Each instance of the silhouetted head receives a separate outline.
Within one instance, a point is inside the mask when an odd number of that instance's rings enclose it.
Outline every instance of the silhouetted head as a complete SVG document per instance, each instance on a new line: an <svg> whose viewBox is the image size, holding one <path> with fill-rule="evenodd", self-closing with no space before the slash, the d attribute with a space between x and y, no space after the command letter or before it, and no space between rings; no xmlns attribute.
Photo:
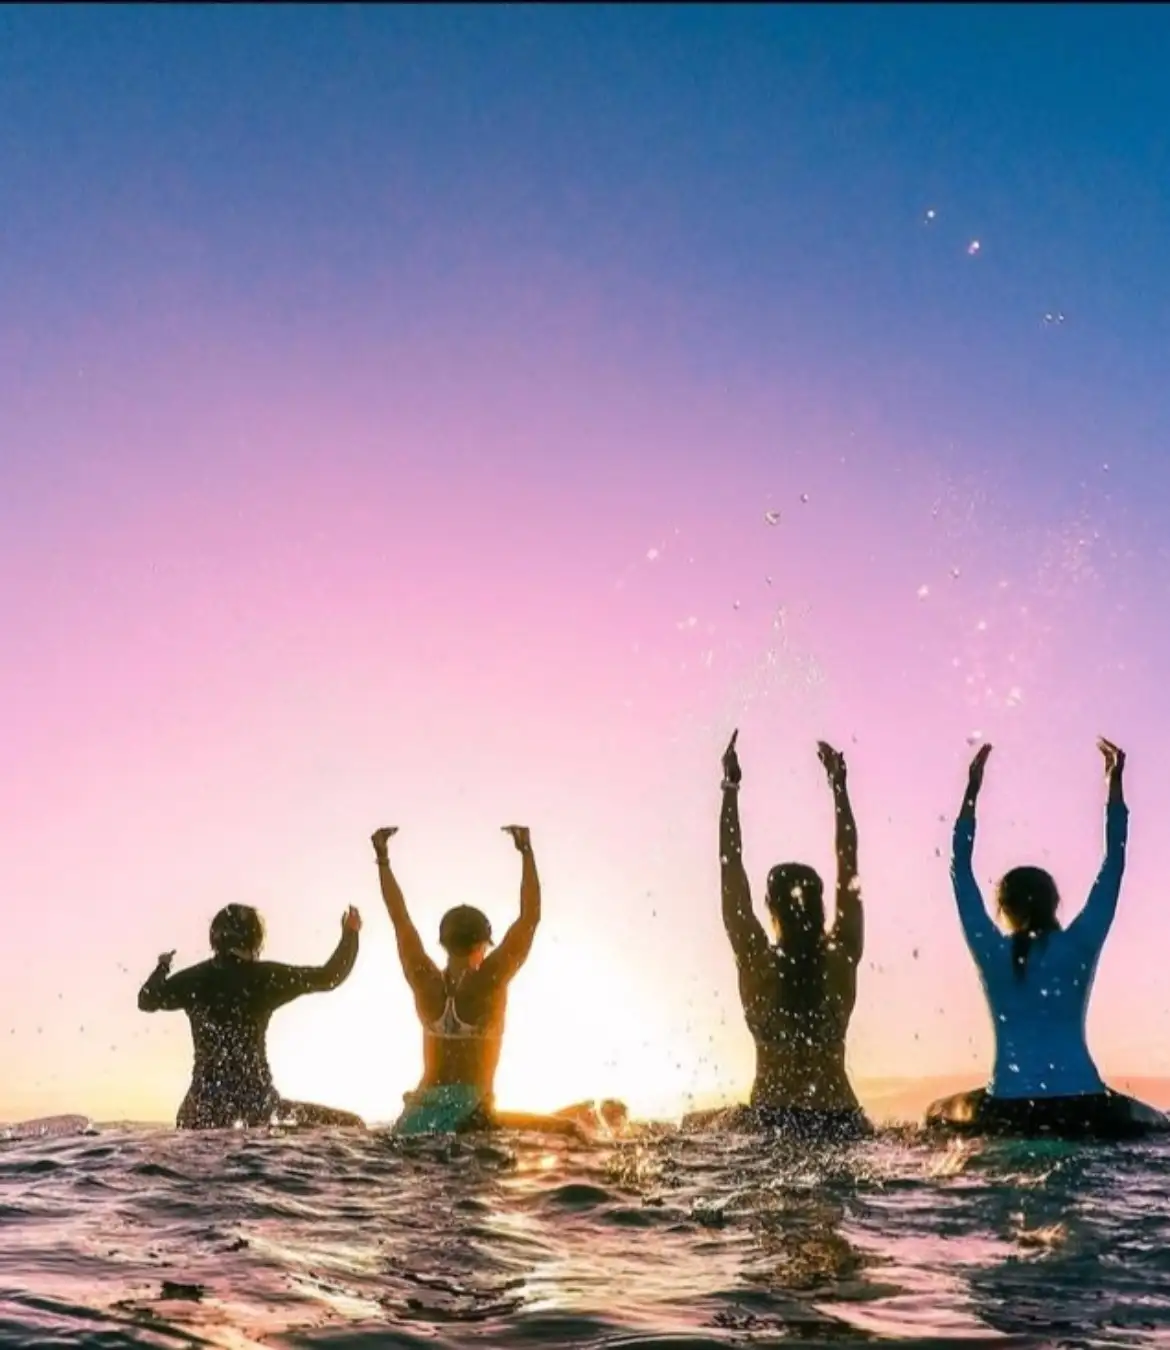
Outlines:
<svg viewBox="0 0 1170 1350"><path fill-rule="evenodd" d="M814 868L799 863L786 863L774 866L768 874L766 902L777 940L787 949L796 950L815 945L823 938L825 919L823 881Z"/></svg>
<svg viewBox="0 0 1170 1350"><path fill-rule="evenodd" d="M441 920L439 936L440 943L450 957L465 961L474 968L482 962L492 941L491 925L486 915L476 908L464 905L449 910Z"/></svg>
<svg viewBox="0 0 1170 1350"><path fill-rule="evenodd" d="M1008 871L997 884L997 906L1010 932L1045 933L1057 927L1056 917L1060 901L1059 893L1053 877L1045 869L1029 866L1021 866Z"/></svg>
<svg viewBox="0 0 1170 1350"><path fill-rule="evenodd" d="M233 955L254 960L259 956L265 937L264 923L258 911L249 906L230 904L215 915L210 927L210 945L217 956Z"/></svg>
<svg viewBox="0 0 1170 1350"><path fill-rule="evenodd" d="M1023 865L1004 874L997 887L997 907L1011 934L1013 967L1017 978L1024 979L1033 938L1059 928L1056 916L1060 902L1059 893L1053 878L1045 869Z"/></svg>

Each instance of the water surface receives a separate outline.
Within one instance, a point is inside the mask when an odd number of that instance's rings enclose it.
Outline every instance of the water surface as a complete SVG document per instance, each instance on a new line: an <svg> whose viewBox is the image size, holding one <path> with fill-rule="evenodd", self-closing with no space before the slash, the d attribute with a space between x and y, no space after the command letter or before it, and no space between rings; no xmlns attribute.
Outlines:
<svg viewBox="0 0 1170 1350"><path fill-rule="evenodd" d="M865 1342L1143 1345L1170 1339L1170 1143L1119 1149L1049 1145L930 1146L909 1131L811 1157L752 1140L665 1136L596 1149L538 1138L397 1143L374 1133L182 1136L168 1130L116 1129L84 1137L0 1143L0 1344L45 1346L408 1347L498 1346L697 1347Z"/></svg>

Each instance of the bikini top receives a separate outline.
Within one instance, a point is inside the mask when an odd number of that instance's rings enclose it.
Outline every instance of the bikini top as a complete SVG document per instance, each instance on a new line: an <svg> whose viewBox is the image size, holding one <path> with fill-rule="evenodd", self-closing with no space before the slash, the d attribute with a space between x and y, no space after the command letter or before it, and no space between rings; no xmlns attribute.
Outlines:
<svg viewBox="0 0 1170 1350"><path fill-rule="evenodd" d="M487 1034L485 1030L473 1023L464 1022L457 1014L455 1003L463 975L452 985L448 973L444 972L443 977L446 998L444 1010L441 1016L426 1027L427 1032L436 1039L455 1040L484 1039Z"/></svg>

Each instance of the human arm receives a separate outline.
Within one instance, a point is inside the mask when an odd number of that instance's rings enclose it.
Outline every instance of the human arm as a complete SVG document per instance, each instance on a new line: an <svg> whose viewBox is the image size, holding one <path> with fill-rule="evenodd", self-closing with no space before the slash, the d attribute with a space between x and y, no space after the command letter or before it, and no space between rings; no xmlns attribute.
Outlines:
<svg viewBox="0 0 1170 1350"><path fill-rule="evenodd" d="M271 1006L277 1007L305 994L330 991L338 987L347 979L353 968L358 953L361 918L356 908L350 906L341 919L341 938L330 958L322 966L295 966L276 963L264 963L267 992Z"/></svg>
<svg viewBox="0 0 1170 1350"><path fill-rule="evenodd" d="M1125 866L1128 836L1128 810L1123 793L1123 775L1126 759L1125 752L1103 738L1097 744L1104 758L1108 788L1105 815L1105 850L1103 860L1085 906L1068 929L1069 935L1097 949L1103 944L1114 918Z"/></svg>
<svg viewBox="0 0 1170 1350"><path fill-rule="evenodd" d="M519 918L509 927L498 947L484 960L483 969L491 977L507 980L513 977L528 957L541 916L541 888L528 828L520 826L505 826L504 831L509 833L522 859L522 868Z"/></svg>
<svg viewBox="0 0 1170 1350"><path fill-rule="evenodd" d="M832 937L835 944L855 963L860 962L864 944L864 916L860 889L857 827L848 792L846 762L843 754L823 741L818 743L818 755L825 769L833 795L835 812L835 843L837 872L836 909Z"/></svg>
<svg viewBox="0 0 1170 1350"><path fill-rule="evenodd" d="M149 1012L164 1010L176 1010L184 1006L184 993L183 982L177 977L171 979L170 972L175 953L171 951L160 956L154 970L139 991L138 1000L139 1011Z"/></svg>
<svg viewBox="0 0 1170 1350"><path fill-rule="evenodd" d="M422 981L438 976L438 970L426 952L421 939L408 912L403 894L391 867L388 855L388 843L398 827L383 827L374 832L371 840L375 853L382 897L394 929L401 966L406 979L412 990L417 991Z"/></svg>
<svg viewBox="0 0 1170 1350"><path fill-rule="evenodd" d="M973 871L973 852L976 828L976 808L983 781L985 767L992 748L988 743L979 748L971 762L965 794L954 826L951 871L952 886L961 922L968 945L977 959L987 954L1002 936L988 914Z"/></svg>
<svg viewBox="0 0 1170 1350"><path fill-rule="evenodd" d="M737 962L741 966L750 965L768 951L767 936L753 909L750 887L742 856L742 841L738 805L738 794L742 776L736 749L737 729L732 735L723 757L722 799L719 831L722 915L725 928Z"/></svg>

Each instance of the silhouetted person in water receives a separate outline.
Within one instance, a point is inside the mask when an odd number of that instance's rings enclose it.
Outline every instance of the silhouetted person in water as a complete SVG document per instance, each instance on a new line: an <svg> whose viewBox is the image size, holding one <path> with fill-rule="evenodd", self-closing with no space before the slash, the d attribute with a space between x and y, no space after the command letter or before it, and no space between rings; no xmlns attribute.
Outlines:
<svg viewBox="0 0 1170 1350"><path fill-rule="evenodd" d="M1097 743L1105 762L1108 787L1105 823L1105 856L1085 906L1066 930L1057 918L1060 899L1054 878L1044 869L1027 865L1007 871L997 887L997 906L1008 933L1001 932L987 913L972 867L977 803L991 746L982 745L971 762L966 791L954 829L952 883L966 940L980 973L995 1032L995 1063L989 1087L938 1101L928 1109L928 1123L980 1133L1126 1136L1170 1127L1162 1113L1106 1089L1085 1041L1086 1013L1097 964L1116 911L1126 858L1128 813L1123 794L1124 752L1103 738Z"/></svg>
<svg viewBox="0 0 1170 1350"><path fill-rule="evenodd" d="M520 915L493 951L490 920L479 910L464 904L448 911L440 922L439 941L448 956L442 971L425 951L389 862L388 843L396 827L381 828L372 836L383 898L395 931L402 970L410 986L423 1030L424 1073L418 1089L407 1097L399 1132L449 1131L485 1128L502 1120L494 1111L494 1081L504 1034L508 986L529 955L541 913L541 889L527 828L505 826L522 858Z"/></svg>
<svg viewBox="0 0 1170 1350"><path fill-rule="evenodd" d="M301 1125L364 1125L357 1115L311 1104L285 1100L275 1091L266 1051L266 1030L273 1011L303 995L337 988L349 976L357 956L361 918L352 906L343 917L341 940L328 962L322 967L299 967L258 960L264 941L264 923L255 908L233 904L219 911L210 927L211 960L170 975L174 952L161 955L156 968L139 993L138 1004L141 1011L182 1010L188 1014L194 1048L192 1083L177 1115L178 1128L207 1129L268 1125L276 1122Z"/></svg>
<svg viewBox="0 0 1170 1350"><path fill-rule="evenodd" d="M816 870L802 863L782 863L768 874L766 901L777 942L773 946L755 914L743 860L738 803L741 776L735 732L724 755L720 831L723 920L737 963L739 989L747 1025L756 1044L757 1066L749 1107L704 1114L705 1119L736 1126L775 1129L801 1140L846 1139L869 1134L869 1126L851 1086L845 1067L846 1035L856 996L856 970L863 951L863 914L858 876L856 827L846 787L846 767L843 755L822 741L817 748L832 789L836 811L837 892L835 921L826 932L823 883Z"/></svg>

